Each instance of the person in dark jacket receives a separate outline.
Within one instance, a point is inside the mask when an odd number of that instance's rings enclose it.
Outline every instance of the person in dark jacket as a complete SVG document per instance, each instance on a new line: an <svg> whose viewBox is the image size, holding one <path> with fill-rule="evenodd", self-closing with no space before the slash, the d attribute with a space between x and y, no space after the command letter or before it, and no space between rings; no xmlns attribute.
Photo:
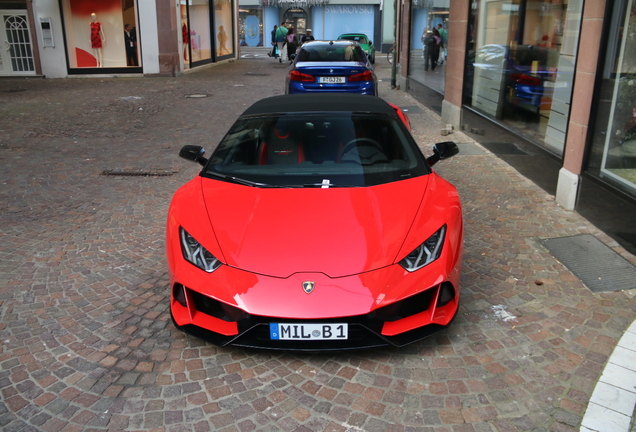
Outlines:
<svg viewBox="0 0 636 432"><path fill-rule="evenodd" d="M268 56L276 58L277 57L276 52L276 33L278 26L274 24L274 28L271 32L271 40L272 48L271 52L268 53Z"/></svg>
<svg viewBox="0 0 636 432"><path fill-rule="evenodd" d="M308 41L312 41L315 40L314 35L313 37L312 31L311 29L307 29L305 34L301 37L301 44L302 44Z"/></svg>
<svg viewBox="0 0 636 432"><path fill-rule="evenodd" d="M432 32L434 40L434 44L431 47L430 56L431 66L431 70L434 70L438 63L439 58L440 54L440 50L442 46L442 38L438 30L434 28Z"/></svg>
<svg viewBox="0 0 636 432"><path fill-rule="evenodd" d="M424 49L424 54L423 52L424 60L424 68L427 72L430 62L432 67L432 53L434 49L434 46L436 42L432 31L428 30L422 38ZM434 67L431 68L434 69Z"/></svg>

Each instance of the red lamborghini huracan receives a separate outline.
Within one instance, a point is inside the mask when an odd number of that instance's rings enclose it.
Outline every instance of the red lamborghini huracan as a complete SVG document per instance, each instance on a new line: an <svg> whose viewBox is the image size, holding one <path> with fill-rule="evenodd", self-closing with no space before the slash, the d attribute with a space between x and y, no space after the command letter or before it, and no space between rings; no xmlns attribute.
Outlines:
<svg viewBox="0 0 636 432"><path fill-rule="evenodd" d="M436 143L432 157L424 158L408 129L408 118L383 100L362 95L312 94L276 96L256 102L239 117L208 160L201 146L184 146L179 155L204 166L199 175L174 193L167 220L167 254L171 286L170 309L176 327L214 343L287 350L335 350L409 344L448 326L458 311L460 273L463 245L462 207L456 188L433 172L432 165L459 152L454 142Z"/></svg>

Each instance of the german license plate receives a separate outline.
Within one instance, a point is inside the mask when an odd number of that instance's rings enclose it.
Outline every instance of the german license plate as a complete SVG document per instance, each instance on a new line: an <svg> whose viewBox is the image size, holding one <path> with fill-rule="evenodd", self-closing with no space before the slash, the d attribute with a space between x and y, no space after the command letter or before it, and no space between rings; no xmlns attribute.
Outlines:
<svg viewBox="0 0 636 432"><path fill-rule="evenodd" d="M270 338L273 340L346 340L348 337L348 323L305 324L297 323L270 323Z"/></svg>
<svg viewBox="0 0 636 432"><path fill-rule="evenodd" d="M346 77L327 76L325 77L319 77L318 83L340 84L344 84L346 81Z"/></svg>
<svg viewBox="0 0 636 432"><path fill-rule="evenodd" d="M547 88L563 88L567 87L567 82L561 81L555 82L549 81L545 81L543 85Z"/></svg>

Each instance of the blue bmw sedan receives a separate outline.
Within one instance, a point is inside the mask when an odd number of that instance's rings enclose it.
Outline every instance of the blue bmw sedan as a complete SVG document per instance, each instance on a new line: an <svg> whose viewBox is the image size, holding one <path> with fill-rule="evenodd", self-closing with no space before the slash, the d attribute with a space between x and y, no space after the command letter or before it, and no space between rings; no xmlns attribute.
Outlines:
<svg viewBox="0 0 636 432"><path fill-rule="evenodd" d="M313 41L307 42L301 46L290 68L286 79L285 94L322 92L355 93L377 96L378 81L371 64L359 43L346 40L336 40L334 41Z"/></svg>

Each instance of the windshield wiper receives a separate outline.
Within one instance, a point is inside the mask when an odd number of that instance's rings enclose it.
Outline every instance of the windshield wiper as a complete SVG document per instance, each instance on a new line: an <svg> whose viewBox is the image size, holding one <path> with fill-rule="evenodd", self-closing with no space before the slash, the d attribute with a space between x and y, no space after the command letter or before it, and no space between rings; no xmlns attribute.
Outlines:
<svg viewBox="0 0 636 432"><path fill-rule="evenodd" d="M272 185L264 183L256 182L232 176L211 171L206 171L206 175L207 174L220 178L227 180L231 182L248 186L252 187L271 188L275 188L286 187L284 186L276 185Z"/></svg>

